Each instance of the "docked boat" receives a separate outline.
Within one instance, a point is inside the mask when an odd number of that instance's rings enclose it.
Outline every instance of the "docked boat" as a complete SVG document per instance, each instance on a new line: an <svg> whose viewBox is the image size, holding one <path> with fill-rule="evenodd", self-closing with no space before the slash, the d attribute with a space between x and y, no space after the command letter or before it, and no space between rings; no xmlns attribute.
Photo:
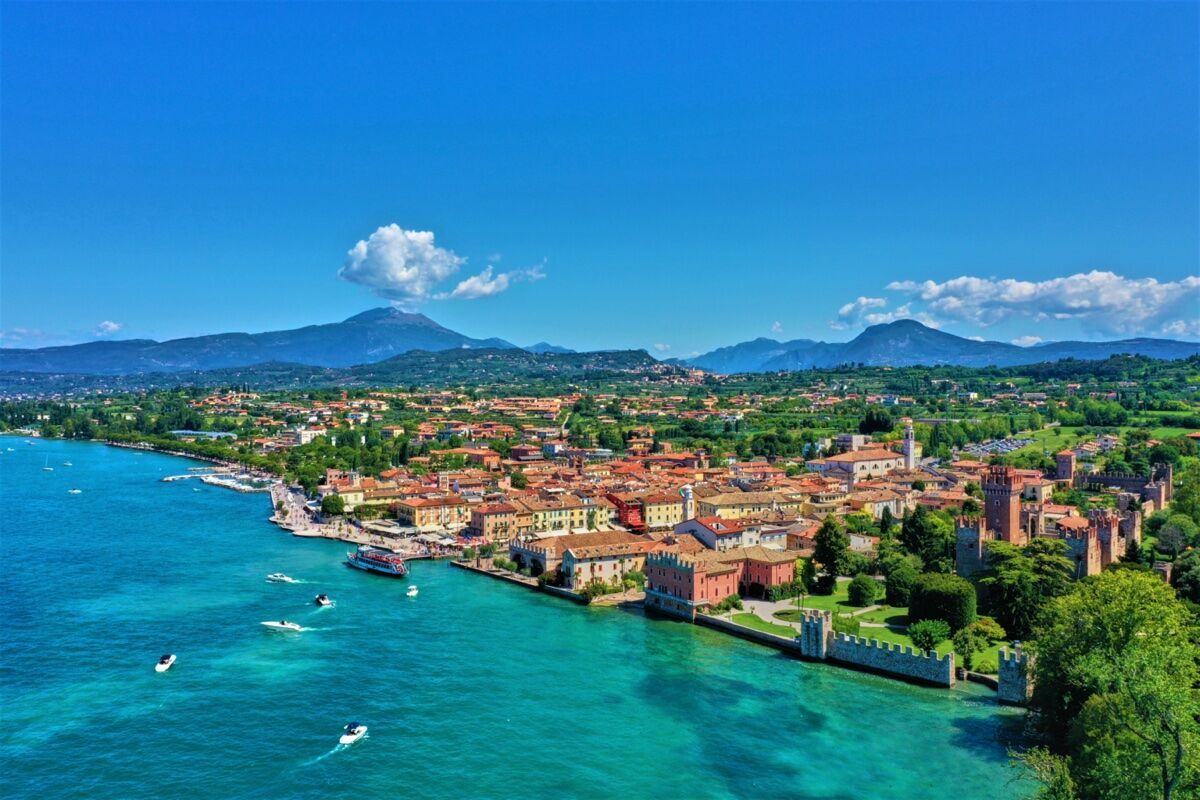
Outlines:
<svg viewBox="0 0 1200 800"><path fill-rule="evenodd" d="M347 564L353 567L374 573L396 577L405 577L409 572L402 555L385 550L364 545L358 548L354 553L347 554Z"/></svg>
<svg viewBox="0 0 1200 800"><path fill-rule="evenodd" d="M172 667L176 660L176 656L173 654L163 654L155 665L155 671L160 673L166 671Z"/></svg>
<svg viewBox="0 0 1200 800"><path fill-rule="evenodd" d="M418 587L414 585L410 585L406 593L409 598L418 596Z"/></svg>
<svg viewBox="0 0 1200 800"><path fill-rule="evenodd" d="M270 582L293 583L297 583L297 580L283 573L276 572L278 573L272 573L267 576L266 580Z"/></svg>
<svg viewBox="0 0 1200 800"><path fill-rule="evenodd" d="M278 621L264 621L260 624L274 630L298 631L302 631L303 627L297 623L284 620Z"/></svg>
<svg viewBox="0 0 1200 800"><path fill-rule="evenodd" d="M332 605L332 601L327 594L322 593L317 595L314 599L314 601L318 606L327 607Z"/></svg>
<svg viewBox="0 0 1200 800"><path fill-rule="evenodd" d="M343 735L339 738L339 744L344 745L349 745L358 741L366 735L368 727L356 722L351 722L345 726Z"/></svg>

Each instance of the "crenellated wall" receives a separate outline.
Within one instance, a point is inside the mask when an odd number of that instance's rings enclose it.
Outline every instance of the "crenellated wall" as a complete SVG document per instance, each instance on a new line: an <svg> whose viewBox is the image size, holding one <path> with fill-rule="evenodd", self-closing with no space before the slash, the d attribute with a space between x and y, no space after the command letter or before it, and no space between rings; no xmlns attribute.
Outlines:
<svg viewBox="0 0 1200 800"><path fill-rule="evenodd" d="M1011 652L1007 647L1001 649L999 660L999 677L998 698L1001 702L1018 705L1025 705L1032 695L1033 681L1029 674L1034 658L1033 654L1024 652L1018 643Z"/></svg>
<svg viewBox="0 0 1200 800"><path fill-rule="evenodd" d="M808 611L801 622L800 649L802 655L810 658L833 661L858 667L870 671L899 676L920 682L943 686L953 686L955 682L954 652L943 655L914 650L914 648L863 637L835 633L832 628L832 614L824 611Z"/></svg>

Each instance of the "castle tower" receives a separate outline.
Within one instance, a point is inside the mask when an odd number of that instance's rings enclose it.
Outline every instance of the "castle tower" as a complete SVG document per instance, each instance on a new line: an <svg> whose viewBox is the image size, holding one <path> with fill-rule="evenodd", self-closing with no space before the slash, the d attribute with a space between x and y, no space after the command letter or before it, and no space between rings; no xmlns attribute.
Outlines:
<svg viewBox="0 0 1200 800"><path fill-rule="evenodd" d="M680 489L680 493L683 503L683 521L688 521L695 518L695 507L693 490L690 485L686 485Z"/></svg>
<svg viewBox="0 0 1200 800"><path fill-rule="evenodd" d="M991 538L984 520L978 517L958 517L956 527L956 572L959 576L968 578L986 569L986 544Z"/></svg>
<svg viewBox="0 0 1200 800"><path fill-rule="evenodd" d="M907 470L912 470L916 468L917 458L915 437L912 418L904 418L905 426L903 444L904 468Z"/></svg>
<svg viewBox="0 0 1200 800"><path fill-rule="evenodd" d="M1100 550L1100 562L1101 568L1120 559L1125 553L1125 547L1126 543L1120 532L1120 519L1118 515L1109 509L1092 509L1089 513L1089 519L1097 533Z"/></svg>
<svg viewBox="0 0 1200 800"><path fill-rule="evenodd" d="M1020 499L1023 483L1012 466L994 465L989 468L982 482L982 487L985 497L985 513L988 528L996 538L1021 546L1026 543L1027 538L1020 525Z"/></svg>
<svg viewBox="0 0 1200 800"><path fill-rule="evenodd" d="M1003 703L1021 705L1027 703L1032 695L1033 681L1030 672L1034 658L1033 654L1024 652L1019 643L1011 650L1007 647L1002 648L999 657L999 675L998 700Z"/></svg>
<svg viewBox="0 0 1200 800"><path fill-rule="evenodd" d="M1093 575L1099 574L1102 568L1101 561L1101 545L1096 527L1090 524L1087 528L1079 529L1068 529L1063 538L1068 548L1068 556L1075 564L1075 578L1080 579Z"/></svg>
<svg viewBox="0 0 1200 800"><path fill-rule="evenodd" d="M1062 481L1064 480L1069 481L1073 480L1076 469L1076 457L1075 453L1069 450L1064 450L1057 453L1055 457L1056 463L1056 479Z"/></svg>

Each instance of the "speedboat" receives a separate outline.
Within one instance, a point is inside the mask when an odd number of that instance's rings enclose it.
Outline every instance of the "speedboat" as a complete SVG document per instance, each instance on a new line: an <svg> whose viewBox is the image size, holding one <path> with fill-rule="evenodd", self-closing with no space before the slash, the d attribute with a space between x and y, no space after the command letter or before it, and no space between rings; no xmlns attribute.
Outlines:
<svg viewBox="0 0 1200 800"><path fill-rule="evenodd" d="M351 722L345 726L343 735L339 739L339 744L344 745L349 745L358 741L366 735L368 727L356 722Z"/></svg>
<svg viewBox="0 0 1200 800"><path fill-rule="evenodd" d="M155 665L155 671L160 673L166 671L172 667L176 660L176 656L173 654L163 654Z"/></svg>
<svg viewBox="0 0 1200 800"><path fill-rule="evenodd" d="M276 572L268 575L266 579L270 582L295 583L298 581L283 573Z"/></svg>
<svg viewBox="0 0 1200 800"><path fill-rule="evenodd" d="M69 461L66 461L62 463L64 467L72 467L73 463Z"/></svg>
<svg viewBox="0 0 1200 800"><path fill-rule="evenodd" d="M68 493L73 494L81 494L82 490L77 488L73 488L68 490Z"/></svg>
<svg viewBox="0 0 1200 800"><path fill-rule="evenodd" d="M409 597L416 597L418 594L418 587L415 585L410 585L407 590L406 595Z"/></svg>
<svg viewBox="0 0 1200 800"><path fill-rule="evenodd" d="M275 630L302 631L303 627L297 623L284 620L278 621L262 621L262 625Z"/></svg>
<svg viewBox="0 0 1200 800"><path fill-rule="evenodd" d="M327 607L332 605L332 601L327 594L322 593L317 595L314 600L314 601L318 606Z"/></svg>

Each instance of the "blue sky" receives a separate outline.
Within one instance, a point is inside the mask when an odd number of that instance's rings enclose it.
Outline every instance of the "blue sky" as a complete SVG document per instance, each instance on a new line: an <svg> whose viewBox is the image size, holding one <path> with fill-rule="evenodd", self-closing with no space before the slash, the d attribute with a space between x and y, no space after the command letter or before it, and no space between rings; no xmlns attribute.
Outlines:
<svg viewBox="0 0 1200 800"><path fill-rule="evenodd" d="M1200 338L1200 232L1197 5L1187 3L666 5L5 4L3 10L0 205L0 326L5 344L25 347L105 337L165 338L229 330L255 331L335 320L393 300L467 334L587 348L636 347L678 356L755 337L847 339L871 322L911 315L961 335L1020 341L1150 335Z"/></svg>

